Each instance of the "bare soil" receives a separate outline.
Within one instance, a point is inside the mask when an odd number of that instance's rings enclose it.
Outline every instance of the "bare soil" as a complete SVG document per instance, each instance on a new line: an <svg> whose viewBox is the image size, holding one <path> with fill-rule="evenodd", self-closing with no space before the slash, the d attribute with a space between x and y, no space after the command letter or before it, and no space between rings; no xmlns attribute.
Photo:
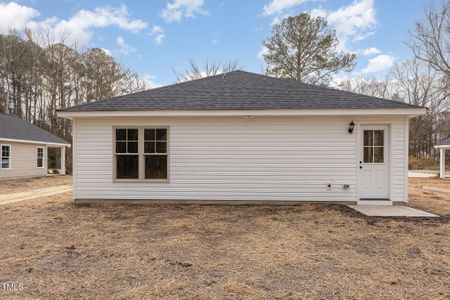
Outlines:
<svg viewBox="0 0 450 300"><path fill-rule="evenodd" d="M68 175L63 176L52 176L32 178L28 179L12 180L0 180L0 195L5 194L15 193L33 190L36 189L40 189L44 187L47 187L72 184L72 176Z"/></svg>
<svg viewBox="0 0 450 300"><path fill-rule="evenodd" d="M450 299L450 208L449 195L420 190L422 185L448 187L450 182L437 179L411 179L411 205L445 216L435 219L367 218L344 206L335 205L265 206L189 206L173 205L131 206L77 206L72 203L70 193L3 206L0 211L0 227L2 231L0 246L0 284L7 282L23 283L23 290L13 293L0 290L0 297L34 298L191 299L300 299Z"/></svg>

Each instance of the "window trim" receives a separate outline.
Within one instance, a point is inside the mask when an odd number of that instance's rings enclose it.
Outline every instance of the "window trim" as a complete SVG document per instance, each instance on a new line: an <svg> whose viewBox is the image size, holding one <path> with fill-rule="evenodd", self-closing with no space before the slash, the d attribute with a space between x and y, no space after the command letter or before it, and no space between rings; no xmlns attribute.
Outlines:
<svg viewBox="0 0 450 300"><path fill-rule="evenodd" d="M362 145L363 150L362 155L362 161L364 164L375 165L384 165L386 162L386 135L386 130L384 129L363 129L362 137L363 141L363 147ZM378 148L382 148L383 150L383 162L365 162L364 159L364 150L365 148L369 148L373 149ZM374 146L376 145L366 146L364 144L364 132L366 131L371 131L373 132L372 137L372 145L373 143L375 138L374 133L376 131L383 131L383 146ZM374 160L374 152L372 152L372 160Z"/></svg>
<svg viewBox="0 0 450 300"><path fill-rule="evenodd" d="M10 144L0 144L0 170L11 170L12 168L12 145ZM8 146L9 148L9 168L3 168L2 165L2 160L3 158L2 151L3 153L2 148L4 146Z"/></svg>
<svg viewBox="0 0 450 300"><path fill-rule="evenodd" d="M40 169L44 169L45 163L45 147L39 146L37 147L36 148L36 168ZM39 149L42 149L42 167L39 167L38 163L39 155Z"/></svg>
<svg viewBox="0 0 450 300"><path fill-rule="evenodd" d="M112 182L115 183L170 183L170 127L166 126L150 125L146 126L138 125L140 126L126 125L121 126L112 126ZM145 179L145 155L150 155L144 153L144 129L167 129L167 139L166 143L167 145L166 154L160 154L167 156L167 179ZM138 154L116 153L116 129L138 129ZM135 179L118 179L117 176L116 155L138 155L138 164L139 168L138 172L139 178Z"/></svg>

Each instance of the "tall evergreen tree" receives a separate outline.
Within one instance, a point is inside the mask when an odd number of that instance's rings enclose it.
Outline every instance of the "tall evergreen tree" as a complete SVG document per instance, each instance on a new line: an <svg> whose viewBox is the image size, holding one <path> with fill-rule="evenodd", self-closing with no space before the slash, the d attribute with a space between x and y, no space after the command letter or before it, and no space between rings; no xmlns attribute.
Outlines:
<svg viewBox="0 0 450 300"><path fill-rule="evenodd" d="M350 71L355 65L356 55L336 50L339 42L336 36L336 32L328 28L326 20L320 17L312 18L307 13L303 13L297 16L284 18L281 23L273 25L272 36L263 41L265 49L263 56L267 64L266 74L273 75L279 77L293 79L301 82L314 83L323 83L330 79L331 75L340 71Z"/></svg>

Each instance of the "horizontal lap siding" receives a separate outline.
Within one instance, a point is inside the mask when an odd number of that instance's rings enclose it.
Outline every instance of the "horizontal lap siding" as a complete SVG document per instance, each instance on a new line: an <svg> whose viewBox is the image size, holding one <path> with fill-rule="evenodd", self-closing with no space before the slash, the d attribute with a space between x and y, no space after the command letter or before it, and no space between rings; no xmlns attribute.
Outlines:
<svg viewBox="0 0 450 300"><path fill-rule="evenodd" d="M294 201L356 201L357 139L355 134L351 135L347 133L349 118L312 118L304 117L264 118L260 117L252 119L251 118L163 118L107 119L100 120L82 119L77 120L76 133L76 177L76 197L80 199L147 199L170 200L251 200ZM112 156L113 126L170 126L170 183L112 183ZM351 189L345 190L341 187L345 184L349 184ZM331 183L334 187L328 191L326 184Z"/></svg>
<svg viewBox="0 0 450 300"><path fill-rule="evenodd" d="M21 143L4 141L3 143L0 139L0 144L9 145L11 146L11 169L0 169L0 179L9 179L25 177L45 176L47 173L47 152L46 147L39 144ZM44 168L37 168L37 147L44 147Z"/></svg>
<svg viewBox="0 0 450 300"><path fill-rule="evenodd" d="M407 141L405 139L405 124L403 120L395 121L391 124L392 131L391 135L392 139L392 157L391 162L392 168L391 189L392 187L391 196L391 201L407 201L407 195L405 192L405 185L408 185L407 178L407 173L405 176L405 172L407 172L407 158L405 158L405 146Z"/></svg>

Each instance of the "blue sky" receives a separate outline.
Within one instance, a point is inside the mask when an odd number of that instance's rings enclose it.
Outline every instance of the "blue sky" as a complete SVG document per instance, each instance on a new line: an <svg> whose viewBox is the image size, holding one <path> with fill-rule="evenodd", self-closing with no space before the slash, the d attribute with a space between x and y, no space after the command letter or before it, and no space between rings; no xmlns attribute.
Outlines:
<svg viewBox="0 0 450 300"><path fill-rule="evenodd" d="M422 17L423 9L434 1L416 0L325 0L320 1L296 0L263 0L259 1L217 0L120 1L102 0L78 1L23 0L15 2L0 2L0 30L4 31L12 27L20 31L27 27L37 31L46 29L55 37L62 32L68 35L67 43L73 43L74 39L82 47L97 47L105 49L119 61L130 67L150 80L156 85L172 84L176 79L173 70L182 71L186 69L190 58L199 64L209 61L222 62L237 59L246 71L263 72L264 62L260 55L262 49L262 40L270 35L272 24L286 16L306 12L326 18L332 28L336 29L343 50L358 53L358 64L354 71L346 76L381 76L395 63L408 58L410 53L404 42L408 39L408 30L412 30L416 20Z"/></svg>

